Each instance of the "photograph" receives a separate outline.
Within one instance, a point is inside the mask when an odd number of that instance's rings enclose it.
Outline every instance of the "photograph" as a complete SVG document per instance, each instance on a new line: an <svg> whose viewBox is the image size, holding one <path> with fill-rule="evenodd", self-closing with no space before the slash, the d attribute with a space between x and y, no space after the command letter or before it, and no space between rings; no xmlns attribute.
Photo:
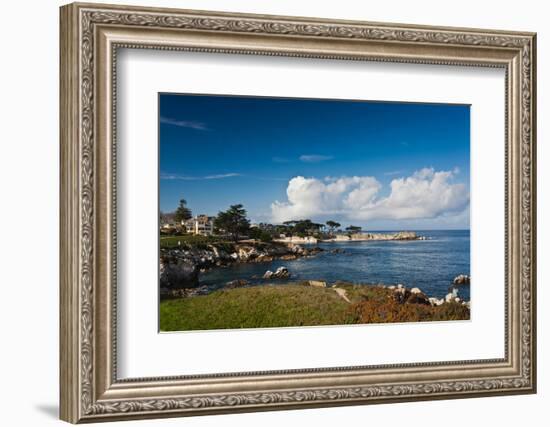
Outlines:
<svg viewBox="0 0 550 427"><path fill-rule="evenodd" d="M232 95L159 93L159 316L161 332L203 330L344 325L383 323L470 320L470 105L353 100L236 96Z"/></svg>

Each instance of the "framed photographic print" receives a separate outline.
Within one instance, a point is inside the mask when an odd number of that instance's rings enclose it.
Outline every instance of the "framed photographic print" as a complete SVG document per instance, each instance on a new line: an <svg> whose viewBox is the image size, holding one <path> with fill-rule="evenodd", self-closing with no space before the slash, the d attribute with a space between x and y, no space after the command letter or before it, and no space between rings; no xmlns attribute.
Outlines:
<svg viewBox="0 0 550 427"><path fill-rule="evenodd" d="M465 105L183 94L159 94L160 221L160 331L364 324L388 322L470 320L470 232L469 228L470 106ZM444 170L435 170L431 165L439 164Z"/></svg>
<svg viewBox="0 0 550 427"><path fill-rule="evenodd" d="M83 422L526 393L536 391L535 271L535 35L531 33L434 27L73 3L61 9L61 418L72 423Z"/></svg>

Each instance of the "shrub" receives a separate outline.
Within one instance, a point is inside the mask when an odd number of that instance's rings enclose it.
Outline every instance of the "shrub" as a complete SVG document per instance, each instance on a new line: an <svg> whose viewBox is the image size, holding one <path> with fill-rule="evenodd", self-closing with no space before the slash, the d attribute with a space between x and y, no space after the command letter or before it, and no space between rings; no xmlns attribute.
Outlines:
<svg viewBox="0 0 550 427"><path fill-rule="evenodd" d="M259 238L260 241L267 243L272 241L272 236L270 233L263 231L262 231Z"/></svg>
<svg viewBox="0 0 550 427"><path fill-rule="evenodd" d="M209 244L218 244L224 242L223 238L216 236L208 236L188 234L182 234L184 235L166 237L162 235L160 239L160 244L161 248L169 248L184 247L191 248L206 249Z"/></svg>
<svg viewBox="0 0 550 427"><path fill-rule="evenodd" d="M362 301L352 304L350 308L350 312L355 318L358 323L381 323L404 322L434 321L447 320L468 320L470 317L470 310L461 304L457 303L447 303L440 306L429 306L421 304L401 303L397 302L393 297L387 297L383 302L376 298L371 298L365 297Z"/></svg>

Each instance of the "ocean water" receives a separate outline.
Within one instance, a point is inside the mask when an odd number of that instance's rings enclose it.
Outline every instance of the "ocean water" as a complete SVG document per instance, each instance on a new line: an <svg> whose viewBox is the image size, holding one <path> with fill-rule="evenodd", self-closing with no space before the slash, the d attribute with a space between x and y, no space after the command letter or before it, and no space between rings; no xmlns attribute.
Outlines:
<svg viewBox="0 0 550 427"><path fill-rule="evenodd" d="M237 279L244 279L253 284L260 284L268 283L260 278L268 270L274 271L280 266L286 266L291 274L291 280L321 280L329 282L344 281L361 284L394 284L401 283L408 287L418 287L430 297L444 297L447 293L454 277L460 274L470 275L470 230L435 230L433 231L417 231L419 235L426 236L427 240L403 241L377 241L321 243L317 245L326 250L313 258L301 258L289 261L277 260L267 263L238 264L227 267L213 269L200 275L199 279L201 283L215 288L223 286L226 282ZM470 286L460 286L459 297L470 300ZM343 253L332 253L332 249L342 249ZM287 278L280 283L288 282ZM270 279L269 283L277 282Z"/></svg>

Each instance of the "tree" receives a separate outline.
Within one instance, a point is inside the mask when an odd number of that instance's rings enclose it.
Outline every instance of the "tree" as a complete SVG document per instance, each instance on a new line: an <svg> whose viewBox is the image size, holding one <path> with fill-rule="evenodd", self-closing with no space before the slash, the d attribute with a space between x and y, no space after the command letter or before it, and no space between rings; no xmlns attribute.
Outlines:
<svg viewBox="0 0 550 427"><path fill-rule="evenodd" d="M341 226L341 224L337 222L330 220L326 222L326 224L329 228L329 233L332 234L334 233L335 229L336 229Z"/></svg>
<svg viewBox="0 0 550 427"><path fill-rule="evenodd" d="M307 231L310 229L312 222L308 219L304 219L306 220L301 220L295 221L294 230L294 231L297 235L301 237L305 237L307 235Z"/></svg>
<svg viewBox="0 0 550 427"><path fill-rule="evenodd" d="M247 213L242 204L238 204L236 205L231 205L227 211L219 212L214 221L214 226L218 229L230 234L234 241L238 241L240 235L249 231L250 225L249 221L246 217Z"/></svg>
<svg viewBox="0 0 550 427"><path fill-rule="evenodd" d="M174 218L177 222L182 223L182 222L192 218L192 214L190 209L187 207L187 203L185 199L181 199L179 202L179 205L174 214Z"/></svg>
<svg viewBox="0 0 550 427"><path fill-rule="evenodd" d="M290 237L292 236L292 227L291 227L287 225L274 225L273 228L273 234L278 237L279 235L283 234Z"/></svg>
<svg viewBox="0 0 550 427"><path fill-rule="evenodd" d="M348 231L350 233L360 233L362 231L362 227L358 226L355 226L351 225L347 227L346 226L346 231Z"/></svg>
<svg viewBox="0 0 550 427"><path fill-rule="evenodd" d="M293 236L295 232L295 225L297 222L298 221L290 220L288 221L284 221L282 227L285 227L284 232L284 234L288 236L289 237L293 237Z"/></svg>
<svg viewBox="0 0 550 427"><path fill-rule="evenodd" d="M248 232L249 237L253 239L262 241L263 242L268 242L272 241L272 236L269 232L258 227L251 227Z"/></svg>

